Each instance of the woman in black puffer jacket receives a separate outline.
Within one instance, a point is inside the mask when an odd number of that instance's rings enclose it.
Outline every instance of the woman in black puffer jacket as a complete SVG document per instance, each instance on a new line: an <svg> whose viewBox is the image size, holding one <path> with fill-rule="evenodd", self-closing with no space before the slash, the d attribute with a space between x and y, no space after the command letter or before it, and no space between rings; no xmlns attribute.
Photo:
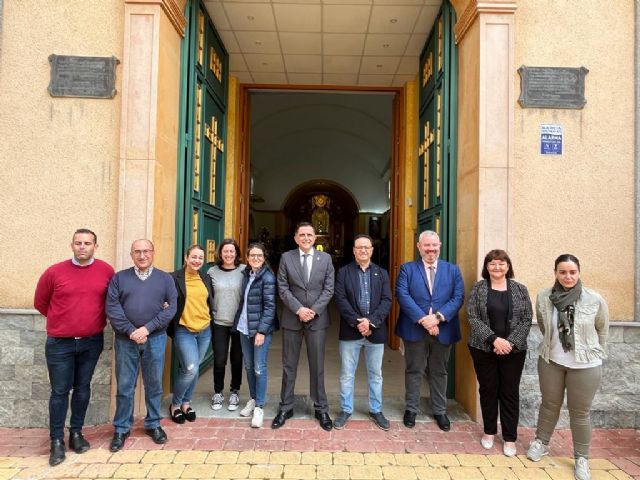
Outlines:
<svg viewBox="0 0 640 480"><path fill-rule="evenodd" d="M251 398L239 415L248 417L252 415L251 427L260 428L263 423L263 409L265 401L267 385L267 365L269 349L273 332L278 329L278 324L276 308L276 281L275 276L266 262L267 253L263 243L251 243L247 251L247 260L249 268L245 269L245 276L243 284L243 296L235 320L233 329L240 332L241 345Z"/></svg>

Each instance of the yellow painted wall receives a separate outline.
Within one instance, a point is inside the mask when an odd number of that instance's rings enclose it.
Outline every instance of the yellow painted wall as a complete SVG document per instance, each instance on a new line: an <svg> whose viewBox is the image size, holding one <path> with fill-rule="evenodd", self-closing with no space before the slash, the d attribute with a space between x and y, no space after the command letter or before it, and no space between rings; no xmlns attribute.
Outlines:
<svg viewBox="0 0 640 480"><path fill-rule="evenodd" d="M0 263L3 272L0 278L0 307L30 308L36 282L43 270L52 263L71 257L70 243L75 228L87 227L96 231L100 246L97 256L111 263L114 259L118 177L120 98L118 94L112 99L52 98L47 91L50 78L49 54L123 57L123 2L119 0L66 0L62 2L22 1L4 1L2 16L2 52L0 56L0 136L2 143L0 150L0 216L3 220L0 230ZM120 89L120 65L116 70L116 88Z"/></svg>
<svg viewBox="0 0 640 480"><path fill-rule="evenodd" d="M623 1L607 2L592 0L559 1L551 0L519 0L516 14L516 65L584 67L590 70L586 77L586 106L581 110L520 108L515 99L515 154L513 240L511 252L517 277L527 284L533 296L539 289L553 285L553 260L561 253L574 253L581 261L583 282L601 292L609 303L611 316L615 320L632 320L634 300L634 50L634 2ZM539 128L544 123L561 124L564 128L564 153L561 157L539 155ZM516 96L520 91L518 73L512 72L516 79Z"/></svg>

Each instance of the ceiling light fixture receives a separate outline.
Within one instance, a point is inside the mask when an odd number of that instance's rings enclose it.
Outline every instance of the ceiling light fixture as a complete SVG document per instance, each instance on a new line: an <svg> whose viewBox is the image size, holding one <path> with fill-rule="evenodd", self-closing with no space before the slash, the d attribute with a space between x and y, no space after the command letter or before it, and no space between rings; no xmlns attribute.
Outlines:
<svg viewBox="0 0 640 480"><path fill-rule="evenodd" d="M260 41L255 41L255 45L261 46L262 44L262 42Z"/></svg>
<svg viewBox="0 0 640 480"><path fill-rule="evenodd" d="M383 44L382 47L385 48L385 49L390 47L390 44L386 43L388 44Z"/></svg>
<svg viewBox="0 0 640 480"><path fill-rule="evenodd" d="M378 68L382 68L383 66L383 64L377 64L376 67Z"/></svg>
<svg viewBox="0 0 640 480"><path fill-rule="evenodd" d="M247 18L250 22L251 21L255 20L255 17L251 15L248 15Z"/></svg>
<svg viewBox="0 0 640 480"><path fill-rule="evenodd" d="M394 24L397 23L398 20L396 18L392 18L391 20L390 18L390 23Z"/></svg>

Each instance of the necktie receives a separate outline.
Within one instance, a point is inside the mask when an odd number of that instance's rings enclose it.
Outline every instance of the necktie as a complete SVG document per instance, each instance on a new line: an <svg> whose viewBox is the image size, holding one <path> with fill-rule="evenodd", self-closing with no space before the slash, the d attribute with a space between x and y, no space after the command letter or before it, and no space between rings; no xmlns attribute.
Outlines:
<svg viewBox="0 0 640 480"><path fill-rule="evenodd" d="M310 272L308 261L308 256L309 258L310 254L303 254L303 275L305 283L306 284L307 284L309 280Z"/></svg>
<svg viewBox="0 0 640 480"><path fill-rule="evenodd" d="M435 270L433 265L430 265L428 268L429 282L430 293L432 293L434 284L435 274Z"/></svg>

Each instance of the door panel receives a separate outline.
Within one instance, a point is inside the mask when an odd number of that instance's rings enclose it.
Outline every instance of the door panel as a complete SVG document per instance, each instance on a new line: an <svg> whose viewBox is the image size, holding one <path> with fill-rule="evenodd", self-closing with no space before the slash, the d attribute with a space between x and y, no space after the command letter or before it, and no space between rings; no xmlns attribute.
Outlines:
<svg viewBox="0 0 640 480"><path fill-rule="evenodd" d="M182 87L181 110L181 129L179 141L178 177L178 207L176 223L176 250L175 267L180 268L183 262L183 254L190 245L199 244L204 246L207 262L214 262L215 249L224 234L224 178L225 172L226 100L228 80L228 55L203 4L198 0L189 0L184 13L188 22L181 55L181 83ZM213 360L210 349L201 366L201 371ZM203 270L208 269L209 265L205 264Z"/></svg>

